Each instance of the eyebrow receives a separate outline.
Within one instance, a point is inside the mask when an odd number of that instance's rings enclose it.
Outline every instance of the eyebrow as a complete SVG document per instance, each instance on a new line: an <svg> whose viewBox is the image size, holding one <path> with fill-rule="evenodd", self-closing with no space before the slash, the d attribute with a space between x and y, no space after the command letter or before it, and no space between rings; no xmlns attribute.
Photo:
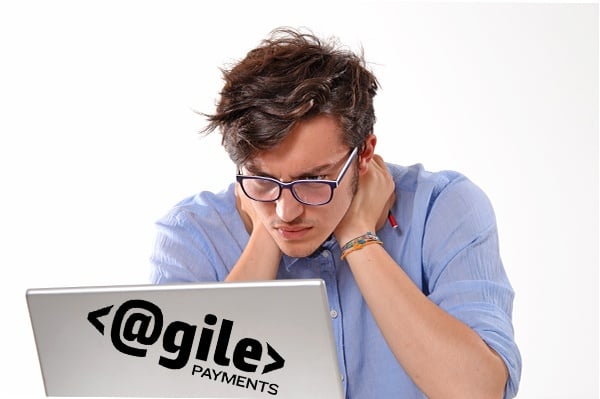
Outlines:
<svg viewBox="0 0 600 399"><path fill-rule="evenodd" d="M303 177L321 175L326 171L334 166L341 161L337 162L332 162L325 164L319 165L302 173L297 175L291 176L291 180L297 180ZM278 180L281 180L276 177L262 171L250 162L243 167L250 173L257 176L268 177Z"/></svg>

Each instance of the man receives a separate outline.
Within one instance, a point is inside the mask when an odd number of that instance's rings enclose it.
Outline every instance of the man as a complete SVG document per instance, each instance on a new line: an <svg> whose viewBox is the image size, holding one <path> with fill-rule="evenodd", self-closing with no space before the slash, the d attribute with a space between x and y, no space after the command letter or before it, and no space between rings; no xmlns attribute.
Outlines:
<svg viewBox="0 0 600 399"><path fill-rule="evenodd" d="M209 116L207 131L221 130L223 146L238 167L237 182L221 193L203 192L180 203L158 223L158 235L153 256L153 283L192 281L234 281L301 278L322 278L326 282L344 387L347 398L511 398L517 394L522 360L514 340L511 318L513 293L500 259L494 212L485 194L462 175L452 172L428 173L420 166L405 167L385 163L375 152L373 99L379 83L367 69L362 57L307 33L279 29L230 70L224 71L225 84L215 114Z"/></svg>

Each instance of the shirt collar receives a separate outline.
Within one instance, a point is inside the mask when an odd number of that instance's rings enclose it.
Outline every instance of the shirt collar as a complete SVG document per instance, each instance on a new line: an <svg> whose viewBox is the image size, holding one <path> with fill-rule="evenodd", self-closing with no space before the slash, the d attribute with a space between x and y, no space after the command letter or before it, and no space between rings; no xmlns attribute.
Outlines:
<svg viewBox="0 0 600 399"><path fill-rule="evenodd" d="M288 272L298 261L302 260L306 260L315 259L319 257L324 250L331 250L338 243L332 234L328 238L328 239L321 244L314 252L306 257L302 258L297 258L288 256L285 254L282 255L282 260L283 264Z"/></svg>

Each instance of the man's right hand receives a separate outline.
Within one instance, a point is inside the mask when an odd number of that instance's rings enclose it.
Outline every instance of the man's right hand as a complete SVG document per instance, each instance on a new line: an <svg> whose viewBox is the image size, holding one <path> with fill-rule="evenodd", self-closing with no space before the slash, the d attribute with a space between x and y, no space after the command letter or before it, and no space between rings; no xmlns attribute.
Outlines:
<svg viewBox="0 0 600 399"><path fill-rule="evenodd" d="M255 209L255 203L244 194L239 184L236 184L235 190L236 202L236 207L250 236L249 240L240 257L226 279L226 281L246 281L269 280L275 279L281 258L281 251L260 219Z"/></svg>
<svg viewBox="0 0 600 399"><path fill-rule="evenodd" d="M253 226L260 222L257 217L254 207L253 201L245 195L239 183L236 183L235 189L236 205L237 210L241 217L245 227L248 233L251 234L253 230Z"/></svg>

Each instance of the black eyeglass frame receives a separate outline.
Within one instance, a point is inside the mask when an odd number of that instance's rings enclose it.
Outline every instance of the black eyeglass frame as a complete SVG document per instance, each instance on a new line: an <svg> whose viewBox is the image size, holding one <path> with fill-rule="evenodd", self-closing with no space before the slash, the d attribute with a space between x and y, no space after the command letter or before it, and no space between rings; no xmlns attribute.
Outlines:
<svg viewBox="0 0 600 399"><path fill-rule="evenodd" d="M260 202L275 202L280 198L283 189L289 189L295 199L299 202L305 205L316 206L327 205L333 198L334 190L339 186L353 160L358 153L358 147L355 147L351 152L347 160L341 170L336 180L320 179L302 179L289 182L282 182L274 178L263 176L251 176L239 174L236 175L236 180L240 185L245 195L252 200ZM297 194L294 189L294 186L308 183L313 184L327 184L330 188L330 194L327 201L316 203L312 203L302 200ZM243 183L244 180L258 180L272 182L278 186L278 192L275 198L267 200L261 199L257 199L248 194Z"/></svg>

